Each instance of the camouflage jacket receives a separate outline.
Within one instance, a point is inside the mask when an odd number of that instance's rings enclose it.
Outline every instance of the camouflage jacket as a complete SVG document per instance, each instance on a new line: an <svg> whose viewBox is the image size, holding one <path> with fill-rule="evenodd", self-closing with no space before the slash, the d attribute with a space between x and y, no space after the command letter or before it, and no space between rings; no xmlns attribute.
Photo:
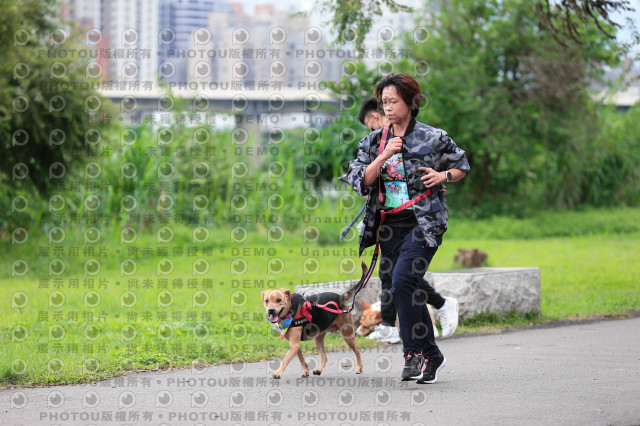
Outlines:
<svg viewBox="0 0 640 426"><path fill-rule="evenodd" d="M420 178L423 174L417 167L429 167L441 172L454 168L468 172L470 168L465 152L457 146L444 130L432 127L423 123L412 120L403 139L402 154L409 196L412 200L427 190ZM382 132L382 128L371 133L360 141L357 158L350 162L348 171L340 178L348 183L360 196L369 196L363 221L364 228L360 235L360 254L368 247L376 244L376 234L380 219L380 205L378 199L379 187L384 191L384 185L379 185L379 177L369 187L363 187L363 183L366 167L374 161L378 154ZM448 217L444 188L438 186L431 188L432 194L414 205L413 210L426 239L427 245L434 247L438 245L436 237L447 231Z"/></svg>

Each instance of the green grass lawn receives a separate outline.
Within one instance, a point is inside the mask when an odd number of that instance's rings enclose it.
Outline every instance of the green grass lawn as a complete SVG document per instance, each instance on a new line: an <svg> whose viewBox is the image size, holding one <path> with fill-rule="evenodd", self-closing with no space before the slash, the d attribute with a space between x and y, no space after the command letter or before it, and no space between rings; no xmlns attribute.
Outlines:
<svg viewBox="0 0 640 426"><path fill-rule="evenodd" d="M251 232L245 242L232 244L229 231L212 231L208 242L193 244L190 229L175 228L175 235L170 244L157 243L156 235L140 234L135 244L120 244L120 231L104 232L97 244L85 244L81 236L68 234L63 245L49 244L45 235L32 234L27 244L18 245L0 241L1 258L0 315L2 322L0 357L0 387L82 382L114 376L129 370L190 366L194 363L223 363L266 359L285 354L288 344L280 339L265 319L259 292L265 288L293 287L299 284L360 278L356 242L320 246L303 240L302 232L292 233L278 243L268 243L264 232ZM538 317L497 319L486 315L463 323L458 332L464 333L526 323L597 316L623 315L640 309L640 232L632 227L630 232L578 232L576 236L546 238L508 239L501 235L479 238L472 232L450 232L433 260L430 271L453 269L453 256L458 248L476 247L489 253L489 266L538 266L542 275L542 314ZM21 277L11 276L12 264L20 258L29 264L29 272ZM340 337L336 335L326 338L330 349L347 349ZM514 236L533 225L510 220ZM65 262L65 271L58 276L54 275L59 269L54 258ZM135 260L137 272L126 276L130 263L127 259ZM305 342L303 349L306 354L314 352L312 342ZM473 229L473 222L459 222L460 229ZM376 344L359 337L360 346L370 347ZM491 229L491 222L479 224L478 230ZM369 263L370 253L366 252L363 258ZM627 210L636 216L639 210Z"/></svg>

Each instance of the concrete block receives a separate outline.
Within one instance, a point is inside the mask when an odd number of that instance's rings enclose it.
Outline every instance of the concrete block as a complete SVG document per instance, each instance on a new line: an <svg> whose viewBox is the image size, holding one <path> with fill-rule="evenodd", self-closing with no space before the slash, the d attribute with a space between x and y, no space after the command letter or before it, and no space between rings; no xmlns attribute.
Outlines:
<svg viewBox="0 0 640 426"><path fill-rule="evenodd" d="M427 273L425 277L440 294L458 299L460 307L460 317L471 318L477 313L486 313L505 314L512 311L522 314L526 314L530 312L540 312L541 306L541 282L540 269L536 267L483 267L442 272Z"/></svg>
<svg viewBox="0 0 640 426"><path fill-rule="evenodd" d="M485 313L504 314L514 311L522 315L532 312L541 312L541 282L540 269L536 267L481 267L440 272L427 272L424 277L441 295L458 299L460 310L460 317L471 318L477 313ZM305 295L328 291L340 294L355 284L359 280L348 280L295 286L295 292ZM354 321L358 322L362 312L361 300L364 299L367 303L372 304L380 300L381 287L379 277L371 277L367 285L356 297L356 305L353 311Z"/></svg>

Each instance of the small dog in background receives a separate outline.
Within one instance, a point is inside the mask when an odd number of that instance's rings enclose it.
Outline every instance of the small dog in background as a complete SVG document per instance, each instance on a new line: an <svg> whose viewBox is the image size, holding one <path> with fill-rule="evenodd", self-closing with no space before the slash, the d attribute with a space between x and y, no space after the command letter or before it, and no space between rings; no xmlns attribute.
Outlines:
<svg viewBox="0 0 640 426"><path fill-rule="evenodd" d="M369 335L382 323L381 308L381 302L379 301L370 305L363 299L361 299L363 310L362 316L359 321L360 325L356 331L357 335L365 336ZM427 305L428 310L433 324L434 333L434 337L439 337L439 334L431 305Z"/></svg>
<svg viewBox="0 0 640 426"><path fill-rule="evenodd" d="M364 336L368 335L374 331L376 327L382 323L381 308L381 302L379 301L371 305L367 303L364 299L361 299L361 302L363 310L362 316L360 318L360 325L356 331L357 336L358 335Z"/></svg>
<svg viewBox="0 0 640 426"><path fill-rule="evenodd" d="M362 373L363 367L359 348L356 343L355 336L355 327L352 314L346 311L350 306L348 302L365 279L368 270L366 264L362 263L362 276L360 281L341 295L333 292L324 292L307 297L294 293L284 287L278 290L265 290L261 293L268 320L279 333L282 339L286 338L289 342L289 349L277 371L273 373L273 378L279 379L293 357L297 355L302 367L302 377L309 377L309 369L301 350L301 341L312 340L320 356L320 364L313 374L320 375L328 362L324 346L324 340L327 332L340 331L346 343L354 352L356 359L356 374Z"/></svg>

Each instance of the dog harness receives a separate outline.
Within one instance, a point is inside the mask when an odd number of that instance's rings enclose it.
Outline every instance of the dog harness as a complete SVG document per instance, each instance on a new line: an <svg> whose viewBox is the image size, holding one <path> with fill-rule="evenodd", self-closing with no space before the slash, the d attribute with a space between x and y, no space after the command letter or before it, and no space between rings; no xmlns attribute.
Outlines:
<svg viewBox="0 0 640 426"><path fill-rule="evenodd" d="M350 312L354 309L355 305L356 296L359 291L365 288L375 268L379 254L380 229L385 221L385 217L399 212L421 201L432 193L431 188L414 198L404 203L399 206L387 211L380 209L381 217L376 236L376 244L372 258L371 265L368 270L367 275L363 282L356 290L353 296L352 304L349 310L343 312ZM378 157L383 152L391 125L387 123L383 130L382 136L378 153ZM379 200L380 204L384 204L384 196L381 187L380 178L378 179L379 189Z"/></svg>
<svg viewBox="0 0 640 426"><path fill-rule="evenodd" d="M302 334L302 340L307 340L307 337L312 330L319 332L326 330L335 319L339 315L344 312L340 308L340 301L341 295L334 293L329 292L311 295L307 298L296 293L291 294L291 308L287 315L282 319L271 325L279 332L281 339L283 339L289 327L303 327ZM293 316L300 306L302 306L299 314L294 319Z"/></svg>

